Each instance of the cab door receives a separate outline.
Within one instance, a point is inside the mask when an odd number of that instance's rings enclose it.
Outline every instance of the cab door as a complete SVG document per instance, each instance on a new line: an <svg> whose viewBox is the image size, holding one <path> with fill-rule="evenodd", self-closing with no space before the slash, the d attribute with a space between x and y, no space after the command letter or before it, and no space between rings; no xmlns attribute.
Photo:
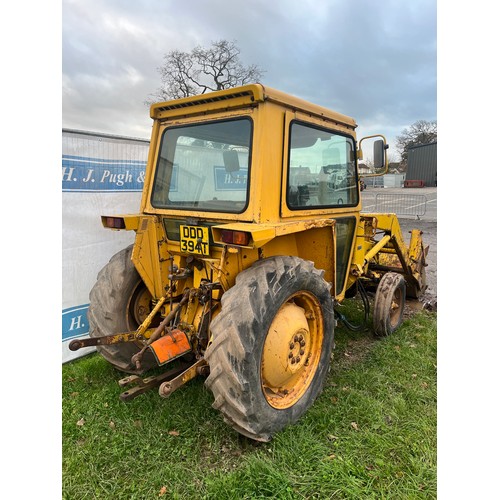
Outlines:
<svg viewBox="0 0 500 500"><path fill-rule="evenodd" d="M333 292L336 297L343 297L344 290L353 248L355 231L361 207L359 191L359 181L356 165L356 145L354 136L348 130L319 119L314 119L299 112L288 111L285 116L285 131L281 210L281 220L301 218L317 221L310 233L311 238L300 237L300 241L307 241L310 247L306 249L300 245L299 256L313 260L317 268L325 270L325 278L334 283ZM334 226L324 227L320 232L321 220L335 220Z"/></svg>

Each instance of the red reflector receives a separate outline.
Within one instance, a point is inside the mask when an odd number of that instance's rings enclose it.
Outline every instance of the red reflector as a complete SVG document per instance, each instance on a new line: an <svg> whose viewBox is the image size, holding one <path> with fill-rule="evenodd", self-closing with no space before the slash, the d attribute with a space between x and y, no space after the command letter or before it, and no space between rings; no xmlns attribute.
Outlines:
<svg viewBox="0 0 500 500"><path fill-rule="evenodd" d="M233 234L233 243L238 245L242 245L244 246L248 245L250 237L250 234L246 232L238 231L234 231Z"/></svg>
<svg viewBox="0 0 500 500"><path fill-rule="evenodd" d="M119 229L125 229L125 223L123 218L119 217L103 217L103 220L105 227Z"/></svg>
<svg viewBox="0 0 500 500"><path fill-rule="evenodd" d="M225 230L221 230L221 239L223 243L245 246L247 246L250 240L250 233L239 231Z"/></svg>
<svg viewBox="0 0 500 500"><path fill-rule="evenodd" d="M222 242L229 244L232 244L233 242L233 231L227 230L222 230L221 233L221 238Z"/></svg>

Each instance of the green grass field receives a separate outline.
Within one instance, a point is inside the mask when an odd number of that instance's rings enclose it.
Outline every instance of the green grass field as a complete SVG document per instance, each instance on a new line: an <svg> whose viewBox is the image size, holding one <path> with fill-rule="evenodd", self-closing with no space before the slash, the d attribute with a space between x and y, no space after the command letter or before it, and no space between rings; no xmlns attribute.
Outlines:
<svg viewBox="0 0 500 500"><path fill-rule="evenodd" d="M297 424L287 428L268 443L257 444L240 436L224 423L220 414L211 407L213 397L204 386L203 379L195 379L166 399L160 398L156 389L128 403L119 401L121 389L116 382L125 375L114 369L98 355L94 354L63 365L62 438L62 496L66 499L246 499L267 498L290 499L420 499L437 498L437 480L437 319L434 313L421 312L404 322L401 328L391 337L375 341L370 332L353 333L339 327L336 331L336 345L332 367L321 396Z"/></svg>

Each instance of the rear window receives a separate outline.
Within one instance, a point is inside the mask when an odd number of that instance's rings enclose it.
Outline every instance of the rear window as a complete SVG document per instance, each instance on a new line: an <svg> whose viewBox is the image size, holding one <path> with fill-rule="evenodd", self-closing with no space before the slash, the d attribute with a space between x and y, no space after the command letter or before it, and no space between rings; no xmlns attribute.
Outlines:
<svg viewBox="0 0 500 500"><path fill-rule="evenodd" d="M250 119L245 117L232 120L204 123L166 129L162 138L160 153L157 165L151 200L152 205L157 208L172 208L184 210L195 210L238 213L245 211L248 201L248 185L251 151L252 123Z"/></svg>

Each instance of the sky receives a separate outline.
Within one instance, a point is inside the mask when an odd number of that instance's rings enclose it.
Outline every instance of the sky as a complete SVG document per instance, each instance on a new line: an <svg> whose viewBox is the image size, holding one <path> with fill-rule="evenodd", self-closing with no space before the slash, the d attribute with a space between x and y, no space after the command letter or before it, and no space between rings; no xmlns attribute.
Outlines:
<svg viewBox="0 0 500 500"><path fill-rule="evenodd" d="M417 120L437 120L437 0L400 1L346 0L251 0L192 0L181 2L173 0L62 0L62 127L149 139L152 122L145 102L161 83L158 68L162 65L165 54L173 50L190 51L197 45L208 46L215 40L225 39L236 42L241 51L240 58L244 65L257 64L264 72L261 83L353 117L358 122L358 137L378 133L385 135L391 145L390 158L397 160L395 137Z"/></svg>

